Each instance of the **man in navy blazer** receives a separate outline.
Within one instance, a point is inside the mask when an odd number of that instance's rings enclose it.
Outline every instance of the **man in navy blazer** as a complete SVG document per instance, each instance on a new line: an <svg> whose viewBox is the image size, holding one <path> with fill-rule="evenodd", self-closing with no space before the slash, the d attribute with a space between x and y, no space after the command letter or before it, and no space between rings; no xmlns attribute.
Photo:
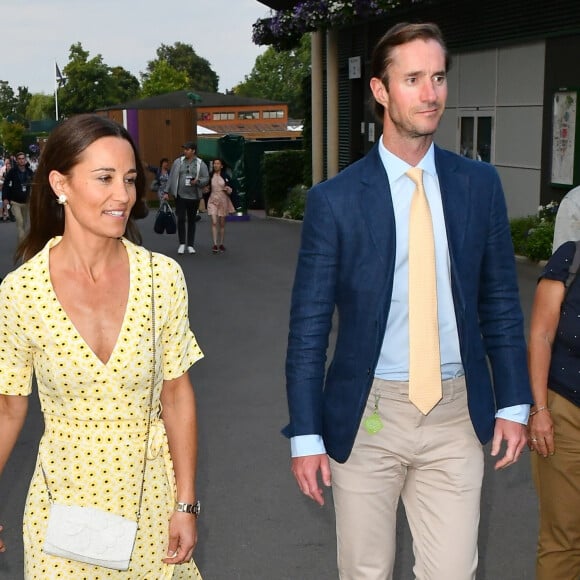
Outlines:
<svg viewBox="0 0 580 580"><path fill-rule="evenodd" d="M302 492L322 505L324 501L318 478L332 487L336 514L339 576L343 580L390 580L394 564L396 509L402 497L414 542L416 579L463 580L476 577L480 494L483 475L483 444L493 438L491 455L498 456L505 440L505 454L495 463L498 470L518 460L526 442L525 430L531 399L513 250L503 191L496 171L491 165L464 158L434 146L433 137L445 107L449 59L441 32L435 24L400 24L388 31L375 47L371 63L371 83L375 112L384 125L381 139L365 157L328 181L313 187L308 197L292 300L286 371L290 422L283 433L291 439L293 473ZM409 401L408 254L409 207L415 185L405 172L412 167L420 167L433 221L435 243L442 398L430 412L422 413ZM335 349L328 368L326 354L331 337Z"/></svg>

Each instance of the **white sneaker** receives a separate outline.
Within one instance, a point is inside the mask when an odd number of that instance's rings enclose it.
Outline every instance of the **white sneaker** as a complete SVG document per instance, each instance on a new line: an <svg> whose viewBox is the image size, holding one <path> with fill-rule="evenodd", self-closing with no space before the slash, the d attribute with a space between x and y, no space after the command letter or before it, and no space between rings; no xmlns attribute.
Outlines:
<svg viewBox="0 0 580 580"><path fill-rule="evenodd" d="M188 253L191 254L195 254L196 252L196 251L193 246L188 246L187 249Z"/></svg>
<svg viewBox="0 0 580 580"><path fill-rule="evenodd" d="M184 244L180 244L177 251L178 254L184 254L185 252L185 246Z"/></svg>

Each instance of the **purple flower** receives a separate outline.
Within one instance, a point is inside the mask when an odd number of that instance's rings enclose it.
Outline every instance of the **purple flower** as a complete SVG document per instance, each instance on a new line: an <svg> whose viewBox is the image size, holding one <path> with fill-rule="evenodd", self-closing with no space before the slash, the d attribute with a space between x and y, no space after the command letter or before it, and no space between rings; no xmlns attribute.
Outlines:
<svg viewBox="0 0 580 580"><path fill-rule="evenodd" d="M396 6L421 2L423 0L304 0L297 3L292 9L275 12L272 17L258 20L253 26L253 43L261 45L272 45L279 49L292 48L296 46L304 33L320 29L343 26L350 24L361 19L385 15Z"/></svg>

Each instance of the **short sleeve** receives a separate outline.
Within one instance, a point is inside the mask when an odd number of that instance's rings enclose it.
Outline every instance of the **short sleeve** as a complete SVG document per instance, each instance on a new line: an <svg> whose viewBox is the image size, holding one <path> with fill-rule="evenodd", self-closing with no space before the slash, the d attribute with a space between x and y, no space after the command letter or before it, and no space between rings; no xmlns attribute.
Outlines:
<svg viewBox="0 0 580 580"><path fill-rule="evenodd" d="M203 354L190 327L188 312L188 296L186 284L182 269L175 261L165 256L156 255L156 303L162 302L167 308L161 331L161 338L163 350L163 373L164 379L169 380L177 378L184 374L197 361L202 358Z"/></svg>
<svg viewBox="0 0 580 580"><path fill-rule="evenodd" d="M26 335L28 324L26 317L26 310L25 300L22 296L22 285L15 273L9 273L0 286L0 394L7 395L27 396L31 393L33 369L33 349Z"/></svg>
<svg viewBox="0 0 580 580"><path fill-rule="evenodd" d="M539 279L547 279L560 281L565 283L568 277L569 272L576 250L576 242L570 241L561 245L554 253L548 261Z"/></svg>

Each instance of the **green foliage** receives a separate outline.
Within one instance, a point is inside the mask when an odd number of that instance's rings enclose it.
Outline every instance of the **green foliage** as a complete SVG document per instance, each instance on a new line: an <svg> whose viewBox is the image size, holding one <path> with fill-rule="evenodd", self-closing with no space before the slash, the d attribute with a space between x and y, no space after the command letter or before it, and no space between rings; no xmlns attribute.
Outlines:
<svg viewBox="0 0 580 580"><path fill-rule="evenodd" d="M5 120L0 121L0 137L2 145L5 151L8 151L14 153L23 149L23 136L25 131L25 127L22 124Z"/></svg>
<svg viewBox="0 0 580 580"><path fill-rule="evenodd" d="M279 52L270 46L262 55L257 57L253 68L250 74L246 76L243 82L234 87L234 93L241 96L267 99L288 103L290 116L294 118L302 118L305 112L302 94L302 85L304 77L309 75L310 69L310 35L304 35L298 47L294 49Z"/></svg>
<svg viewBox="0 0 580 580"><path fill-rule="evenodd" d="M37 121L50 119L54 119L55 111L55 101L53 95L47 95L40 93L32 94L25 113L25 116L28 121Z"/></svg>
<svg viewBox="0 0 580 580"><path fill-rule="evenodd" d="M139 82L137 78L121 66L110 68L110 75L113 82L110 98L115 100L112 104L120 104L132 100L138 96L140 88Z"/></svg>
<svg viewBox="0 0 580 580"><path fill-rule="evenodd" d="M10 86L7 81L0 80L0 117L5 118L13 114L15 110L16 106L16 99L14 91Z"/></svg>
<svg viewBox="0 0 580 580"><path fill-rule="evenodd" d="M530 216L512 219L510 222L510 230L515 253L521 255L525 256L534 261L547 260L552 254L552 247L554 232L554 228L558 207L558 203L552 200L551 202L538 208L538 214L535 216Z"/></svg>
<svg viewBox="0 0 580 580"><path fill-rule="evenodd" d="M141 92L142 97L149 97L186 89L189 88L189 78L186 72L175 70L167 61L160 60L155 62L151 69L151 71L147 76L143 75L143 82Z"/></svg>
<svg viewBox="0 0 580 580"><path fill-rule="evenodd" d="M535 216L526 216L528 217L515 218L510 221L510 225L511 235L515 253L521 255L526 255L526 247L528 236L530 231L538 222L538 218Z"/></svg>
<svg viewBox="0 0 580 580"><path fill-rule="evenodd" d="M285 218L297 220L303 220L304 215L308 188L303 185L297 185L290 190L287 203L282 215Z"/></svg>
<svg viewBox="0 0 580 580"><path fill-rule="evenodd" d="M116 105L136 97L138 93L139 83L137 79L127 71L121 67L112 68L105 64L100 54L90 59L88 52L84 50L80 42L70 46L69 61L62 71L67 79L66 85L58 90L59 116L65 117L81 113L93 112L98 109L112 105Z"/></svg>
<svg viewBox="0 0 580 580"><path fill-rule="evenodd" d="M190 88L200 91L211 92L218 92L219 77L212 69L209 62L205 59L197 55L192 46L181 42L177 42L172 46L168 46L163 44L156 50L157 58L148 62L147 68L147 72L142 73L142 80L144 87L149 77L155 72L159 62L164 62L175 71L186 74L187 80L185 84L173 90L182 90Z"/></svg>
<svg viewBox="0 0 580 580"><path fill-rule="evenodd" d="M527 240L526 247L526 256L533 261L547 260L552 254L552 248L554 232L554 222L545 221L540 223L530 230Z"/></svg>
<svg viewBox="0 0 580 580"><path fill-rule="evenodd" d="M14 109L14 114L15 120L24 125L27 125L26 110L30 102L32 96L27 87L19 86Z"/></svg>
<svg viewBox="0 0 580 580"><path fill-rule="evenodd" d="M303 151L299 150L289 150L267 153L264 155L263 164L263 189L267 215L281 217L287 205L291 189L302 182L303 167L305 160Z"/></svg>

